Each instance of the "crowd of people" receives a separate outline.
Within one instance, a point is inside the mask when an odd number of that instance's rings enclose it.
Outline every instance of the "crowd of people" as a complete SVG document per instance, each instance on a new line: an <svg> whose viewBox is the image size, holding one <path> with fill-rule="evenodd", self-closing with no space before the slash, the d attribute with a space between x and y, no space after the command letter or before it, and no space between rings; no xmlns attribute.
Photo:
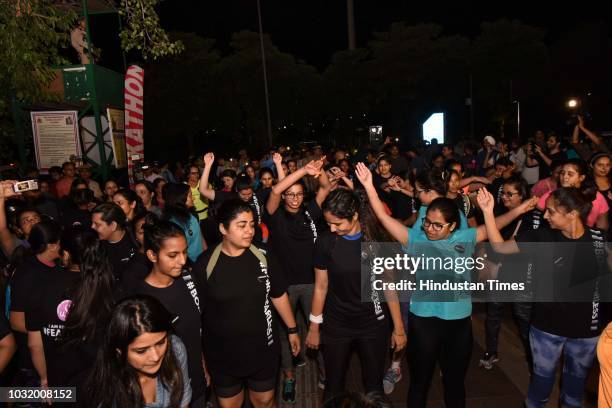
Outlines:
<svg viewBox="0 0 612 408"><path fill-rule="evenodd" d="M391 394L407 368L410 380L407 407L425 407L437 364L440 368L446 407L466 407L465 381L473 346L471 293L455 293L452 299L432 301L427 293L416 291L408 301L393 290L378 291L363 274L372 260L364 249L394 241L404 254L435 254L452 259L479 251L481 242L489 242L489 268L501 277L508 265L523 265L534 282L543 279L545 266L529 244L541 242L577 245L575 255L553 267L553 273L593 277L592 302L536 302L528 298L511 302L525 350L525 375L531 375L526 407L545 407L554 386L558 362L564 357L560 402L565 407L581 407L587 377L597 352L600 362L599 406L612 406L612 328L603 303L599 305L597 280L607 266L596 244L608 242L611 156L604 140L586 127L581 118L569 138L537 132L527 140L499 140L487 135L479 145L471 142L405 148L389 142L352 150L314 146L272 148L260 157L250 157L244 148L231 158L218 158L212 152L173 167L143 164L141 177L129 186L126 180L93 180L91 167L67 162L43 175L32 169L23 178L38 178L39 190L15 193L15 180L0 181L0 241L5 312L0 319L0 367L6 386L76 387L77 407L207 407L214 397L221 408L242 407L247 397L255 408L276 406L277 394L285 403L296 403L296 368L308 363L316 365L325 406L390 406L384 395ZM490 369L499 361L498 340L505 303L491 300L486 305L486 352L480 360L481 369ZM346 392L346 376L354 350L362 366L363 395ZM437 278L456 280L456 273L437 270ZM416 279L428 279L432 271L416 269Z"/></svg>

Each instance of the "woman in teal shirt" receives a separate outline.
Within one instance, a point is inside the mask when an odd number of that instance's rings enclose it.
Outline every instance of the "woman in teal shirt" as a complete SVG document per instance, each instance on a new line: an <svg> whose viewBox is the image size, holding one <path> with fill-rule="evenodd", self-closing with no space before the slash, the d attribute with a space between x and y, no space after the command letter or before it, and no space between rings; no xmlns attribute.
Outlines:
<svg viewBox="0 0 612 408"><path fill-rule="evenodd" d="M471 299L469 290L448 290L441 292L431 291L425 286L423 291L416 290L411 299L409 321L409 345L408 354L410 370L410 387L408 397L408 407L425 407L429 388L435 367L439 361L442 372L446 407L465 407L465 391L464 382L472 350ZM458 228L461 224L460 211L451 199L440 197L430 202L419 228L408 228L386 213L373 185L371 171L362 163L358 163L356 174L365 189L374 212L383 226L403 247L404 251L413 256L428 260L440 258L446 263L448 258L455 265L451 268L433 266L426 270L421 267L416 268L417 289L422 284L448 282L454 284L469 284L471 268L462 268L460 262L472 258L475 244L487 238L486 227L470 228ZM481 206L492 197L479 192L478 201ZM521 205L521 211L526 211L535 204L531 201L527 201ZM420 196L427 193L419 190Z"/></svg>
<svg viewBox="0 0 612 408"><path fill-rule="evenodd" d="M168 183L163 188L162 194L165 204L164 209L163 218L176 224L182 228L187 239L188 247L188 257L194 263L207 246L201 232L197 218L189 211L193 206L193 200L190 187L186 184Z"/></svg>

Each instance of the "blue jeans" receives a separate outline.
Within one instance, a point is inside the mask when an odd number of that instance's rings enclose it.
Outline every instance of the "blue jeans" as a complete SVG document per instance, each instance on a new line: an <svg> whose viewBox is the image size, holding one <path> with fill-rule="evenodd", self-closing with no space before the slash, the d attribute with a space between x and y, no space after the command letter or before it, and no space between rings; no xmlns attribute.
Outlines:
<svg viewBox="0 0 612 408"><path fill-rule="evenodd" d="M526 403L527 408L545 407L548 400L554 384L557 365L562 353L564 357L560 402L562 407L581 407L585 385L585 381L591 367L595 355L598 337L586 338L569 338L555 335L537 329L532 326L530 330L530 342L533 358L533 373L531 377Z"/></svg>

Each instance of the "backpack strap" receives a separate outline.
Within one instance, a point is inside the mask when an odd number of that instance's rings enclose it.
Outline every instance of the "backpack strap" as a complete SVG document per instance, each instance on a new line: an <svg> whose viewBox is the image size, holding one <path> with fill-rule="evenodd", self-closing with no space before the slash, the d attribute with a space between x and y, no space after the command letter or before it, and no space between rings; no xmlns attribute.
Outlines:
<svg viewBox="0 0 612 408"><path fill-rule="evenodd" d="M266 257L262 251L262 250L251 244L249 248L250 251L257 257L261 264L265 267L267 267L267 261Z"/></svg>
<svg viewBox="0 0 612 408"><path fill-rule="evenodd" d="M215 267L221 252L221 245L223 244L218 244L213 251L208 263L206 267L206 279L208 280L210 277Z"/></svg>
<svg viewBox="0 0 612 408"><path fill-rule="evenodd" d="M206 267L206 277L208 281L218 261L221 252L221 248L222 244L218 244L213 251ZM267 267L267 261L266 257L262 251L262 250L251 244L249 248L252 254L256 256L260 262L265 267Z"/></svg>

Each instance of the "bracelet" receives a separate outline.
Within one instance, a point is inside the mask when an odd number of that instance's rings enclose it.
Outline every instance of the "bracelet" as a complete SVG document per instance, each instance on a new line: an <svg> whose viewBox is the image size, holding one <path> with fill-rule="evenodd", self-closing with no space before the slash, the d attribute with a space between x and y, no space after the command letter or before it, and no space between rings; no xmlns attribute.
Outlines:
<svg viewBox="0 0 612 408"><path fill-rule="evenodd" d="M298 332L298 328L296 325L295 327L294 327L289 328L288 326L287 330L288 334L298 334L299 330Z"/></svg>
<svg viewBox="0 0 612 408"><path fill-rule="evenodd" d="M320 324L324 323L323 322L323 316L322 314L317 316L310 314L309 317L309 321L313 323Z"/></svg>
<svg viewBox="0 0 612 408"><path fill-rule="evenodd" d="M401 333L403 334L393 332L393 335L403 337L407 336L406 335L405 333Z"/></svg>

